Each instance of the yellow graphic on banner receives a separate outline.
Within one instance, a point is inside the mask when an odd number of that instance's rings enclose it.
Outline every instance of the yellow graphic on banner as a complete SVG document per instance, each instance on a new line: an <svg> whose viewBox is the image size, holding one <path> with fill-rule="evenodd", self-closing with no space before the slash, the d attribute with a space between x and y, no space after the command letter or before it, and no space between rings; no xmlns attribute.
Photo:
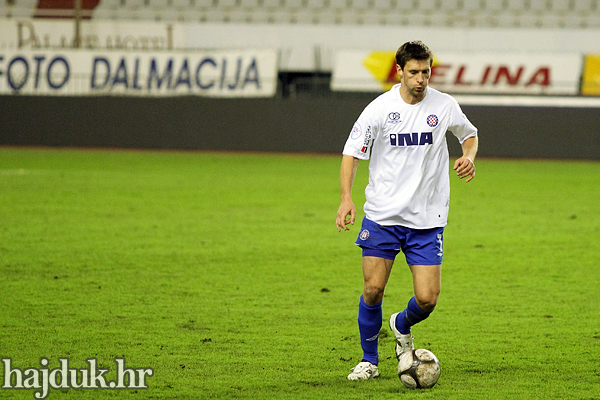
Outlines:
<svg viewBox="0 0 600 400"><path fill-rule="evenodd" d="M367 68L377 81L381 83L384 90L388 90L395 84L400 82L399 78L396 72L395 52L383 51L376 51L370 53L363 61L363 65Z"/></svg>
<svg viewBox="0 0 600 400"><path fill-rule="evenodd" d="M600 55L587 55L585 59L584 72L583 72L581 92L584 95L600 95Z"/></svg>

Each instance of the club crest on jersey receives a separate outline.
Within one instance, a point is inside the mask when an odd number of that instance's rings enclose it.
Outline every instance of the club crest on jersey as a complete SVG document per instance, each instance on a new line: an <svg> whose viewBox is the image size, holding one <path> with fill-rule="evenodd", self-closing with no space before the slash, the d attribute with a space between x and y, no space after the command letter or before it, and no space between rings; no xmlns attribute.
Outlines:
<svg viewBox="0 0 600 400"><path fill-rule="evenodd" d="M391 112L388 114L387 123L396 124L402 122L401 119L400 113L398 112Z"/></svg>
<svg viewBox="0 0 600 400"><path fill-rule="evenodd" d="M431 127L435 127L438 125L439 121L438 117L436 115L432 114L427 117L427 124Z"/></svg>

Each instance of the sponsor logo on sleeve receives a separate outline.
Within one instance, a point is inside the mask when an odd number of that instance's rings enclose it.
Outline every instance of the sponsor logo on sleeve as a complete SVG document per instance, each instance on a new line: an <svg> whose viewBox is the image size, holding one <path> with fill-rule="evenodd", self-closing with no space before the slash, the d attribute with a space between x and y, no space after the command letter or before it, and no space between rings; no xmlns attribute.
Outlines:
<svg viewBox="0 0 600 400"><path fill-rule="evenodd" d="M372 135L371 134L371 126L368 126L366 131L365 133L365 137L362 148L361 149L361 153L366 154L368 150Z"/></svg>
<svg viewBox="0 0 600 400"><path fill-rule="evenodd" d="M361 128L360 124L358 122L354 124L354 125L351 132L351 137L352 139L356 139L359 137L360 137L362 131Z"/></svg>

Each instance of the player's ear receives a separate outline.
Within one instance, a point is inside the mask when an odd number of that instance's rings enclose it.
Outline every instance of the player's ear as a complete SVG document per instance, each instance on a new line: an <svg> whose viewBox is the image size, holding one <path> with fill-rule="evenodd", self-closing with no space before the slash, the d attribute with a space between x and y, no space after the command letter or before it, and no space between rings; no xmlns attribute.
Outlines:
<svg viewBox="0 0 600 400"><path fill-rule="evenodd" d="M402 79L403 73L401 67L397 64L396 63L396 68L397 74L401 80L401 77Z"/></svg>

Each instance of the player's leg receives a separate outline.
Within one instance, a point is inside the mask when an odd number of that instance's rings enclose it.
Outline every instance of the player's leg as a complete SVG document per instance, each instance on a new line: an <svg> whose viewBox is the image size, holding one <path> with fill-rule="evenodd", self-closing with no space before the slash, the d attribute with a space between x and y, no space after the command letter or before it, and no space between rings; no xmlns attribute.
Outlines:
<svg viewBox="0 0 600 400"><path fill-rule="evenodd" d="M401 312L394 314L390 317L390 327L395 335L397 344L396 351L397 358L404 352L414 348L412 341L411 327L429 317L437 303L441 287L441 265L443 253L443 228L437 228L426 230L407 230L406 239L406 245L403 249L412 273L413 279L414 296L410 299L406 308Z"/></svg>
<svg viewBox="0 0 600 400"><path fill-rule="evenodd" d="M428 318L437 303L441 286L441 265L410 265L413 277L414 295L409 301L407 306L402 312L393 314L390 318L390 328L394 334L396 339L396 357L399 358L402 353L414 349L413 338L411 331L412 326Z"/></svg>
<svg viewBox="0 0 600 400"><path fill-rule="evenodd" d="M388 259L377 257L367 256L363 256L362 260L363 276L364 280L363 287L363 293L359 301L358 318L358 324L363 355L361 362L354 369L352 373L348 375L348 379L353 380L368 379L376 377L379 375L377 367L378 363L378 339L382 324L382 302L384 291L390 275L393 264L393 259Z"/></svg>
<svg viewBox="0 0 600 400"><path fill-rule="evenodd" d="M441 289L441 265L411 265L410 268L413 276L414 298L417 306L425 313L430 314L434 309L437 303Z"/></svg>
<svg viewBox="0 0 600 400"><path fill-rule="evenodd" d="M434 309L437 303L441 287L441 265L411 265L410 267L413 277L414 296L409 301L406 309L399 314L396 318L396 329L403 334L409 334L412 326L422 321L428 317Z"/></svg>
<svg viewBox="0 0 600 400"><path fill-rule="evenodd" d="M364 284L363 285L363 293L359 302L358 319L358 323L363 353L363 357L362 361L367 361L375 365L378 365L378 338L382 323L382 302L384 291L390 275L393 264L393 260L376 257L363 257L362 260Z"/></svg>
<svg viewBox="0 0 600 400"><path fill-rule="evenodd" d="M363 281L364 279L362 298L366 304L372 306L381 303L383 298L385 288L389 279L394 260L392 259L370 256L364 256L362 259Z"/></svg>
<svg viewBox="0 0 600 400"><path fill-rule="evenodd" d="M362 248L363 292L359 302L358 323L363 357L361 362L355 367L353 372L347 378L352 380L367 379L379 376L377 368L378 360L378 338L382 323L382 302L384 291L388 281L395 258L400 250L401 246L392 228L382 226L364 217L362 223L362 228L355 243Z"/></svg>

